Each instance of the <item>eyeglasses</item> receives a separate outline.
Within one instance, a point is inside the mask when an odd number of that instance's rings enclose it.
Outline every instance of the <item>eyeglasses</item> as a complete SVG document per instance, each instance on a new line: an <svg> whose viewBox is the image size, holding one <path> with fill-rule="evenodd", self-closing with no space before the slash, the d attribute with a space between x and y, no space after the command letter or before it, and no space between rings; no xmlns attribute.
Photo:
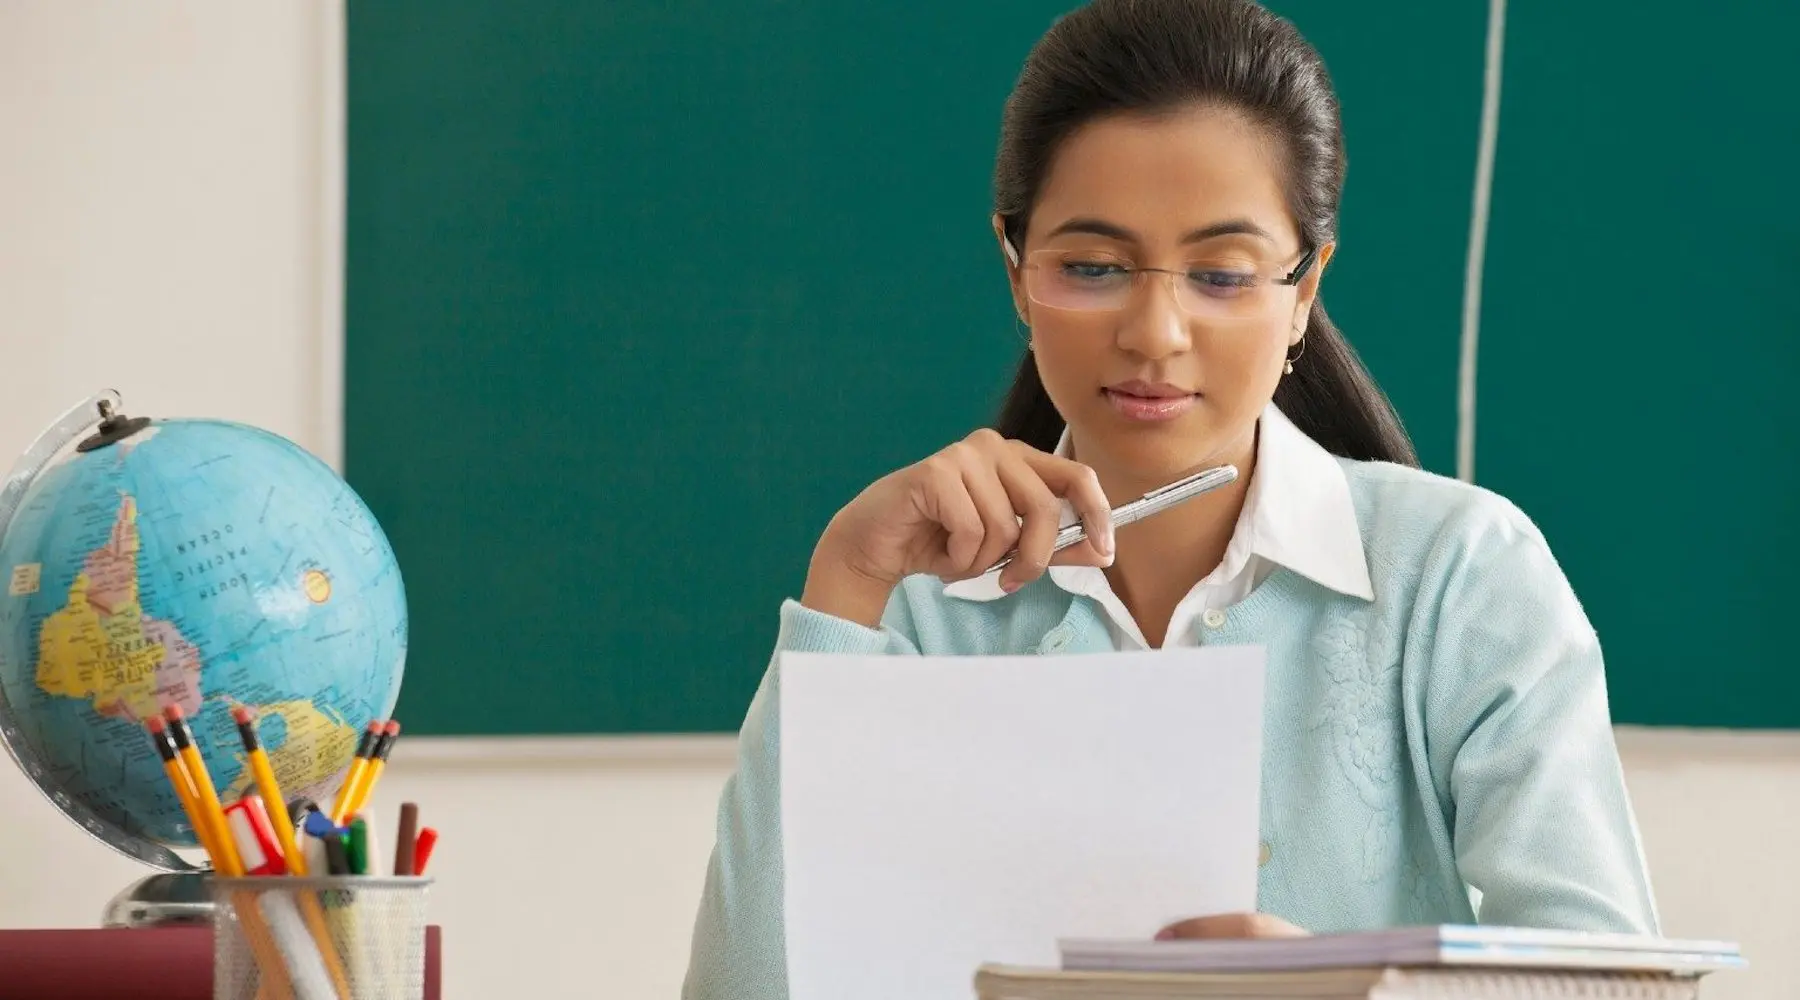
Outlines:
<svg viewBox="0 0 1800 1000"><path fill-rule="evenodd" d="M1111 253L1089 250L1042 249L1028 254L1024 264L1024 282L1029 299L1048 308L1086 312L1118 311L1128 306L1135 287L1146 275L1164 275L1171 280L1176 301L1187 314L1202 319L1236 319L1263 315L1284 286L1296 285L1310 271L1318 257L1318 250L1309 248L1291 268L1283 264L1241 260L1193 261L1181 270L1141 267Z"/></svg>

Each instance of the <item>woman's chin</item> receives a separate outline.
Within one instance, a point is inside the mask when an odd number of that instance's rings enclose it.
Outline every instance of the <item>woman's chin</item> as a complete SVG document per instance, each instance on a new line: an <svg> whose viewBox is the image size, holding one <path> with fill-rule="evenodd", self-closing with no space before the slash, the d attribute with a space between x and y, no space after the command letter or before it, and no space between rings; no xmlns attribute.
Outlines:
<svg viewBox="0 0 1800 1000"><path fill-rule="evenodd" d="M1175 481L1202 469L1233 462L1218 435L1190 428L1184 433L1176 433L1173 428L1109 429L1108 433L1084 436L1083 440L1089 442L1087 452L1079 453L1077 458L1092 466L1103 466L1114 473L1149 488Z"/></svg>

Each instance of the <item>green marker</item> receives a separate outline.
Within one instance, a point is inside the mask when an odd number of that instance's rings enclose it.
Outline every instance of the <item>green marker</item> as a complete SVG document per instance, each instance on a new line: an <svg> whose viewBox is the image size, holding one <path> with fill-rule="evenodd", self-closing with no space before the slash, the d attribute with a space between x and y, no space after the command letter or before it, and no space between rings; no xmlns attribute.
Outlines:
<svg viewBox="0 0 1800 1000"><path fill-rule="evenodd" d="M368 830L366 821L360 815L350 822L347 849L350 875L366 875L368 870Z"/></svg>

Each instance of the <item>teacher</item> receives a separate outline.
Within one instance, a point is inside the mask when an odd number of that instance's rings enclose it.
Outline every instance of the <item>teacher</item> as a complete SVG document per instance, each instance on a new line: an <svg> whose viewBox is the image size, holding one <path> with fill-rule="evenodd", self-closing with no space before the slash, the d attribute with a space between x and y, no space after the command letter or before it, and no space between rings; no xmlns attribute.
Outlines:
<svg viewBox="0 0 1800 1000"><path fill-rule="evenodd" d="M801 598L782 605L776 651L913 654L1051 654L1251 642L1267 648L1258 914L1196 914L1163 936L1292 934L1452 922L1655 933L1656 911L1612 734L1598 639L1540 533L1519 509L1491 492L1423 472L1390 404L1323 310L1319 283L1332 258L1345 161L1338 105L1321 58L1290 24L1248 0L1100 0L1059 20L1034 48L1005 107L994 181L996 251L1029 343L997 423L871 484L833 518L816 545ZM725 788L685 992L693 1000L785 998L777 672L770 668L741 728L738 769ZM1208 466L1240 469L1237 482L1113 533L1107 509ZM1089 542L1052 554L1065 507L1087 525ZM1019 554L1000 573L985 572L1015 546Z"/></svg>

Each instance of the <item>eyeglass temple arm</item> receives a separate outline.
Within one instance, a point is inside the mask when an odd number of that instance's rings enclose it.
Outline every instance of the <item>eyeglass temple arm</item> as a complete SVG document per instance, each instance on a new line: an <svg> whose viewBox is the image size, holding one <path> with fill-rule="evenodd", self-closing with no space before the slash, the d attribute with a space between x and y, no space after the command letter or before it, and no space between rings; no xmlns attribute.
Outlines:
<svg viewBox="0 0 1800 1000"><path fill-rule="evenodd" d="M1310 270L1316 262L1319 251L1317 247L1307 250L1295 267L1285 278L1278 279L1276 283L1286 285L1298 284Z"/></svg>

